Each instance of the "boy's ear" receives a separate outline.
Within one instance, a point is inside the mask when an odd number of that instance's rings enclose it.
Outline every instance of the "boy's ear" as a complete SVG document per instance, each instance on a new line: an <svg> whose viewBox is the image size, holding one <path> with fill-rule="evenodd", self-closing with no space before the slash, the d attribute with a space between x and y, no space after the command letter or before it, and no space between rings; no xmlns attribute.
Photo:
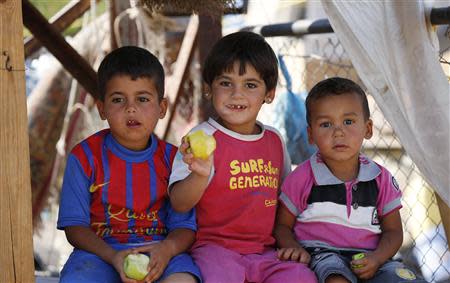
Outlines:
<svg viewBox="0 0 450 283"><path fill-rule="evenodd" d="M204 85L203 89L204 97L209 100L212 98L211 87L209 85L205 84Z"/></svg>
<svg viewBox="0 0 450 283"><path fill-rule="evenodd" d="M264 102L268 104L272 103L274 99L275 95L275 89L271 89L273 90L268 91L265 96Z"/></svg>
<svg viewBox="0 0 450 283"><path fill-rule="evenodd" d="M312 130L310 126L307 127L308 140L309 144L312 144L313 146L314 142L312 138Z"/></svg>
<svg viewBox="0 0 450 283"><path fill-rule="evenodd" d="M164 98L159 102L160 108L160 112L159 119L163 119L165 117L168 107L168 102L166 98Z"/></svg>
<svg viewBox="0 0 450 283"><path fill-rule="evenodd" d="M104 102L99 99L96 101L96 105L100 116L102 120L106 120L106 116L104 110Z"/></svg>
<svg viewBox="0 0 450 283"><path fill-rule="evenodd" d="M367 123L366 121L366 132L364 136L365 139L370 139L372 137L373 133L373 121L371 119L368 119Z"/></svg>

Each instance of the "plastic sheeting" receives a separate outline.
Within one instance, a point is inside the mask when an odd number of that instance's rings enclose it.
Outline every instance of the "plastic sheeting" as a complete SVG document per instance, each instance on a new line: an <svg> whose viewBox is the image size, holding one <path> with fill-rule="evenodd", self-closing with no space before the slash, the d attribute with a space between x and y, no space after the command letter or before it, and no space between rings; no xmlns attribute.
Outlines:
<svg viewBox="0 0 450 283"><path fill-rule="evenodd" d="M306 97L306 93L297 94L292 91L292 80L282 55L278 56L281 72L286 82L286 91L280 94L276 99L273 111L272 120L270 124L272 126L279 130L285 141L293 165L294 164L299 164L307 159L316 151L316 147L308 143L307 125L305 101Z"/></svg>
<svg viewBox="0 0 450 283"><path fill-rule="evenodd" d="M450 86L439 62L438 53L439 49L435 32L427 20L428 9L423 1L350 1L322 0L322 4L336 34L349 56L360 77L372 95L409 155L427 180L446 203L450 206L450 160L449 145L450 111L449 98Z"/></svg>

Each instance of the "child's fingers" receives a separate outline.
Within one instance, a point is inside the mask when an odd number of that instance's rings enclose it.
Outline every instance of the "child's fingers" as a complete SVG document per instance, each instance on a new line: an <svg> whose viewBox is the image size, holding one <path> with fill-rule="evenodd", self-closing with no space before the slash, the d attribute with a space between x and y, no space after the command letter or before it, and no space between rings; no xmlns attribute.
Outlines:
<svg viewBox="0 0 450 283"><path fill-rule="evenodd" d="M353 269L356 270L361 270L367 263L367 259L365 258L361 258L363 259L352 260L350 263Z"/></svg>
<svg viewBox="0 0 450 283"><path fill-rule="evenodd" d="M121 274L120 275L122 282L127 283L137 283L137 281L133 279L129 278L125 275L123 271L119 273Z"/></svg>
<svg viewBox="0 0 450 283"><path fill-rule="evenodd" d="M193 163L194 157L192 153L187 153L187 154L183 156L182 160L187 164L189 164L189 165Z"/></svg>
<svg viewBox="0 0 450 283"><path fill-rule="evenodd" d="M189 148L190 146L188 142L184 139L183 138L181 145L179 147L180 152L184 155L185 154L189 153Z"/></svg>
<svg viewBox="0 0 450 283"><path fill-rule="evenodd" d="M149 245L145 245L133 248L133 252L138 253L145 253L147 254L151 252L155 245L156 244L147 244Z"/></svg>
<svg viewBox="0 0 450 283"><path fill-rule="evenodd" d="M354 270L354 272L357 276L359 278L364 280L369 279L372 277L372 272L367 268L361 268L358 270Z"/></svg>
<svg viewBox="0 0 450 283"><path fill-rule="evenodd" d="M355 265L351 264L352 270L358 277L359 278L363 279L366 276L363 276L371 270L366 266L359 264L361 265Z"/></svg>
<svg viewBox="0 0 450 283"><path fill-rule="evenodd" d="M145 281L147 282L151 282L155 281L161 276L163 271L160 265L156 261L155 264L148 268L149 272L146 277Z"/></svg>
<svg viewBox="0 0 450 283"><path fill-rule="evenodd" d="M286 260L284 258L284 255L285 249L278 249L277 251L277 255L278 259L282 260Z"/></svg>
<svg viewBox="0 0 450 283"><path fill-rule="evenodd" d="M302 252L300 255L299 263L300 261L300 263L309 264L309 263L311 259L311 258L310 254L306 252Z"/></svg>
<svg viewBox="0 0 450 283"><path fill-rule="evenodd" d="M292 260L292 249L284 248L286 249L282 249L278 250L278 255L279 259L287 261L285 260Z"/></svg>
<svg viewBox="0 0 450 283"><path fill-rule="evenodd" d="M300 250L295 249L291 249L293 250L290 253L290 258L291 260L300 262L301 256L301 254Z"/></svg>

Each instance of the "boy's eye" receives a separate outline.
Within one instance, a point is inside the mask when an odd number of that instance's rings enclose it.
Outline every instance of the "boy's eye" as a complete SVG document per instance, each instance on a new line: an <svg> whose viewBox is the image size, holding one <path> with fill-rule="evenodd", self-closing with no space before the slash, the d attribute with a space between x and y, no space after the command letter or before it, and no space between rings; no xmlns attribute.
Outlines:
<svg viewBox="0 0 450 283"><path fill-rule="evenodd" d="M220 81L219 84L221 86L227 87L231 85L232 84L228 81Z"/></svg>
<svg viewBox="0 0 450 283"><path fill-rule="evenodd" d="M349 125L353 124L353 120L349 119L345 119L343 122L344 125Z"/></svg>
<svg viewBox="0 0 450 283"><path fill-rule="evenodd" d="M112 103L119 103L123 101L123 98L119 97L113 97L111 100Z"/></svg>
<svg viewBox="0 0 450 283"><path fill-rule="evenodd" d="M331 123L329 122L323 122L318 125L322 128L327 128L331 127Z"/></svg>
<svg viewBox="0 0 450 283"><path fill-rule="evenodd" d="M253 83L248 83L246 84L247 88L252 89L259 87L255 84Z"/></svg>
<svg viewBox="0 0 450 283"><path fill-rule="evenodd" d="M150 101L150 99L146 97L138 97L138 101L141 102L146 102Z"/></svg>

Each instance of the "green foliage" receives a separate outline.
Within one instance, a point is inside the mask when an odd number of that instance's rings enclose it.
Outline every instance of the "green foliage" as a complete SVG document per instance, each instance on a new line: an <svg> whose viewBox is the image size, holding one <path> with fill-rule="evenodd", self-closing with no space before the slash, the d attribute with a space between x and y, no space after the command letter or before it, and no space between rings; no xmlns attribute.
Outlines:
<svg viewBox="0 0 450 283"><path fill-rule="evenodd" d="M70 0L30 0L30 3L36 7L47 20L48 20L62 9L62 8L72 1ZM68 27L66 29L63 33L64 36L72 36L76 34L80 30L82 26L82 17L81 17L75 21ZM96 8L96 14L97 16L105 12L106 8L105 2L110 0L106 0L104 1L98 1ZM30 35L29 29L24 28L24 33L23 31L24 38ZM85 13L89 13L89 9L88 11Z"/></svg>

